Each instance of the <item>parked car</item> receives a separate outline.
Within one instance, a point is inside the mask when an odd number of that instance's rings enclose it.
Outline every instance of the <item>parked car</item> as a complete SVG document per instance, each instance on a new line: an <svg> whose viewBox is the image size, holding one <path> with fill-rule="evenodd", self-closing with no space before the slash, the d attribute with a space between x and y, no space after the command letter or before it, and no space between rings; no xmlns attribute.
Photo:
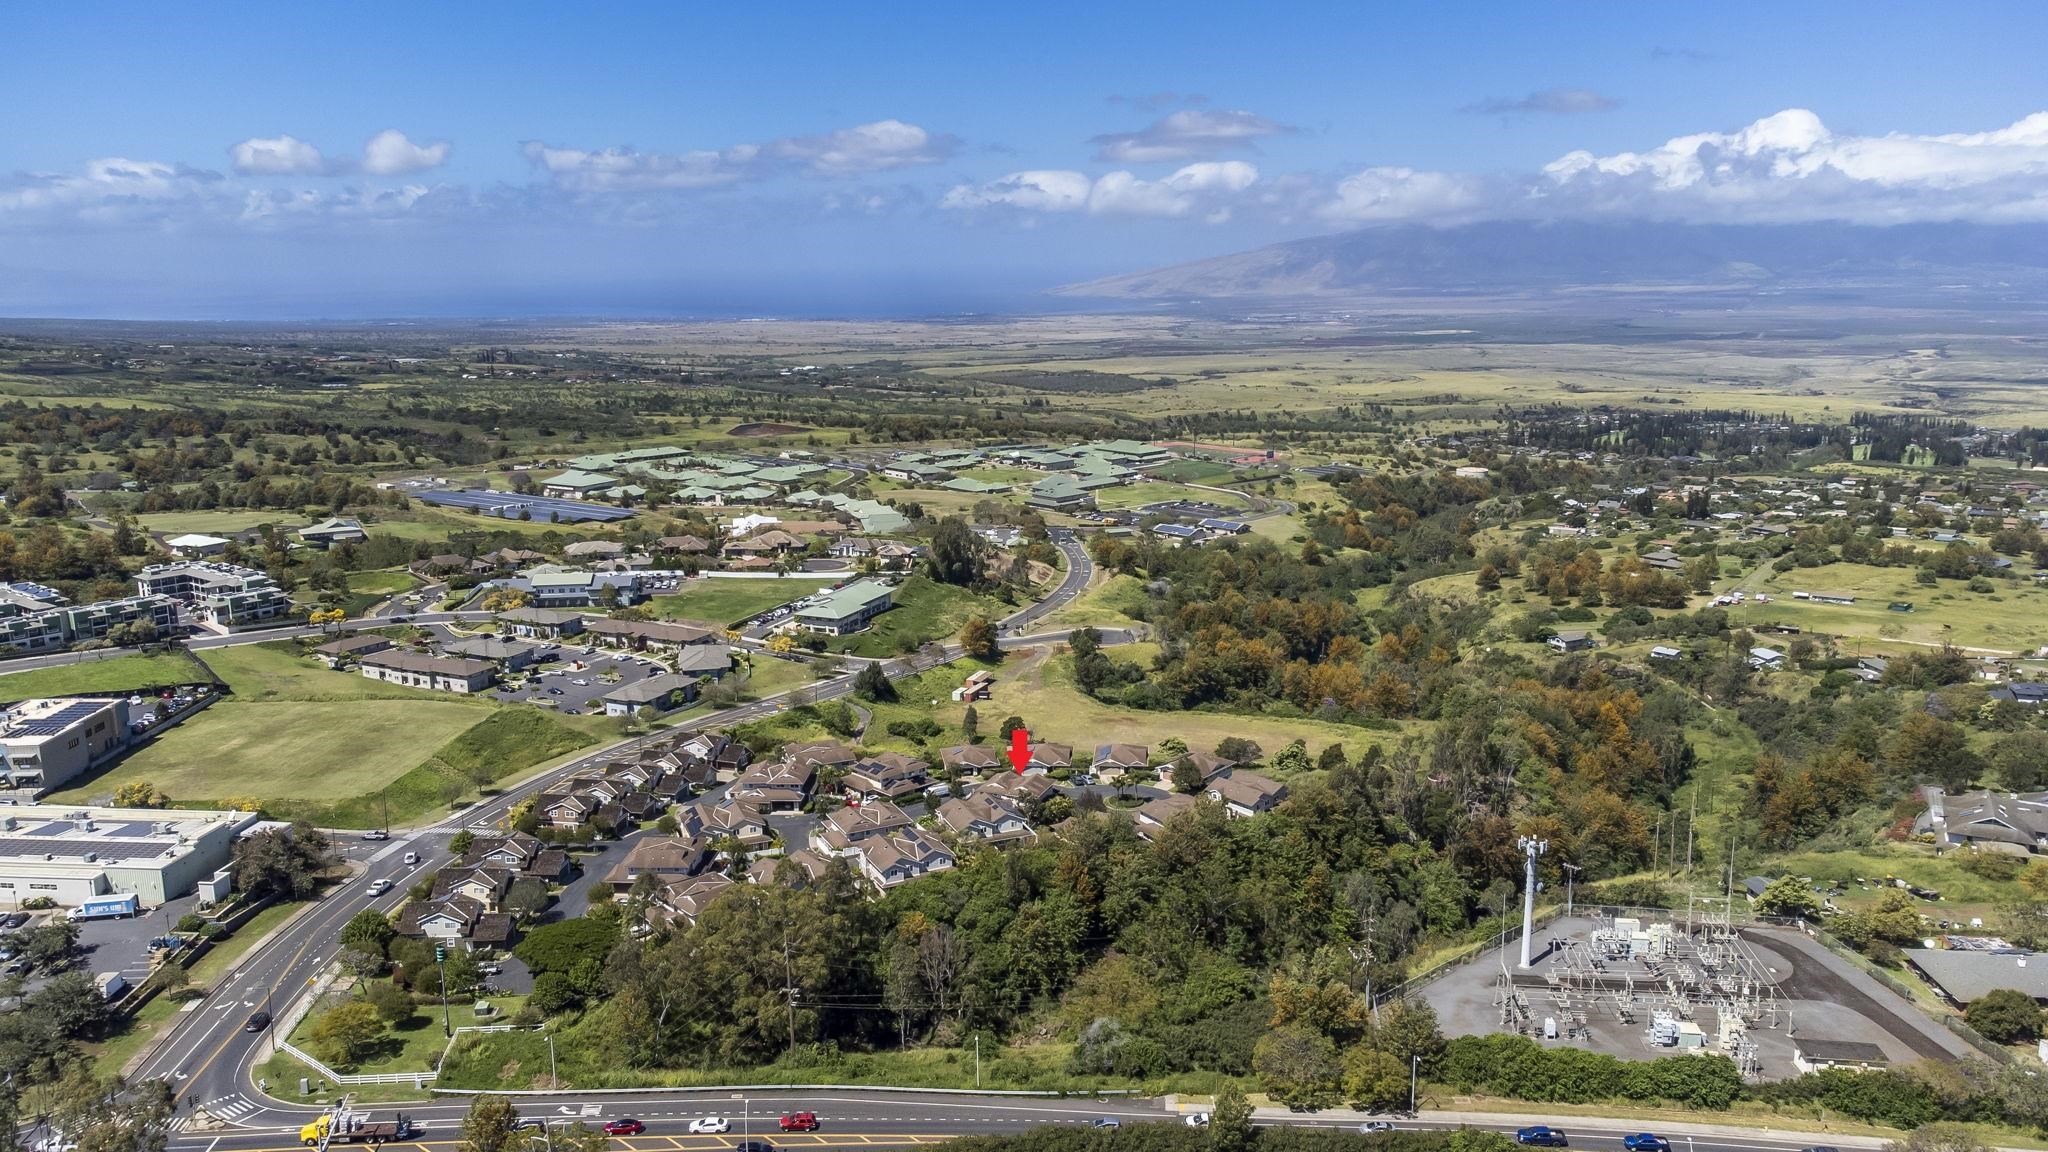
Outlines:
<svg viewBox="0 0 2048 1152"><path fill-rule="evenodd" d="M0 917L0 927L9 930L19 929L29 923L30 917L27 913L16 911Z"/></svg>
<svg viewBox="0 0 2048 1152"><path fill-rule="evenodd" d="M603 1125L603 1130L607 1135L618 1136L638 1135L645 1131L645 1123L633 1118L620 1118L608 1122Z"/></svg>
<svg viewBox="0 0 2048 1152"><path fill-rule="evenodd" d="M269 1027L272 1019L271 1014L266 1011L258 1011L251 1016L245 1024L244 1031L248 1033L260 1033Z"/></svg>
<svg viewBox="0 0 2048 1152"><path fill-rule="evenodd" d="M1568 1147L1568 1141L1565 1133L1545 1125L1535 1125L1518 1129L1515 1134L1515 1139L1518 1144L1530 1146L1559 1147Z"/></svg>
<svg viewBox="0 0 2048 1152"><path fill-rule="evenodd" d="M779 1122L780 1130L787 1132L807 1132L816 1131L820 1125L815 1112L803 1111L783 1115Z"/></svg>
<svg viewBox="0 0 2048 1152"><path fill-rule="evenodd" d="M707 1116L691 1120L688 1125L688 1133L693 1134L723 1134L730 1131L730 1122L727 1118L716 1116Z"/></svg>
<svg viewBox="0 0 2048 1152"><path fill-rule="evenodd" d="M1669 1152L1671 1145L1667 1139L1651 1133L1638 1133L1626 1137L1623 1142L1625 1148L1632 1152Z"/></svg>
<svg viewBox="0 0 2048 1152"><path fill-rule="evenodd" d="M1211 1114L1206 1112L1197 1112L1184 1115L1184 1125L1193 1128L1207 1128L1211 1121Z"/></svg>
<svg viewBox="0 0 2048 1152"><path fill-rule="evenodd" d="M374 829L364 833L362 839L365 841L387 841L390 837L389 831L381 829Z"/></svg>
<svg viewBox="0 0 2048 1152"><path fill-rule="evenodd" d="M774 1145L764 1140L743 1140L735 1144L733 1152L776 1152Z"/></svg>

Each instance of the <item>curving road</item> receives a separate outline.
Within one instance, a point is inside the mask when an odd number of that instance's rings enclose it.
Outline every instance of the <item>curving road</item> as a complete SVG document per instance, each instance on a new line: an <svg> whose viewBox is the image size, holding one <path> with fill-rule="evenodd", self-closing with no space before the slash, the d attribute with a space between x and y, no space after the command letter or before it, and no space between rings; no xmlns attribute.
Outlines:
<svg viewBox="0 0 2048 1152"><path fill-rule="evenodd" d="M194 1004L129 1074L133 1078L165 1078L172 1084L183 1115L198 1109L241 1126L302 1122L305 1110L257 1092L249 1068L268 1053L268 1035L243 1031L246 1021L260 1008L284 1020L286 1007L309 988L335 959L337 934L350 917L368 906L390 911L411 884L452 858L447 841L460 829L496 830L513 807L566 775L675 739L678 733L733 726L803 701L826 701L850 695L860 666L878 662L892 679L913 675L962 658L960 646L932 644L912 656L884 661L847 659L846 671L835 677L613 744L536 775L424 828L397 832L368 856L367 866L257 947L205 997ZM1069 632L1017 633L1044 612L1067 603L1084 587L1094 568L1072 537L1060 544L1070 560L1066 579L1043 600L1004 620L1001 647L1015 649L1060 642ZM416 623L439 623L481 615L446 613L415 616ZM380 878L394 881L392 891L374 899L367 893L370 882ZM1104 644L1129 643L1136 637L1126 631L1108 631L1101 636ZM402 863L407 853L417 853L417 864Z"/></svg>

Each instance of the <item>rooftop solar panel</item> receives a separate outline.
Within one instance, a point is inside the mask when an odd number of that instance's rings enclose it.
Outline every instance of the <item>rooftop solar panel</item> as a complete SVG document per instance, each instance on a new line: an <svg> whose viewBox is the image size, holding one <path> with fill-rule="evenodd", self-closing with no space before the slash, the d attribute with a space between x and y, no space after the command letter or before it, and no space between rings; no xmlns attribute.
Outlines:
<svg viewBox="0 0 2048 1152"><path fill-rule="evenodd" d="M54 735L98 711L103 706L96 702L77 702L69 704L46 716L19 720L9 726L13 734L31 736L45 736Z"/></svg>

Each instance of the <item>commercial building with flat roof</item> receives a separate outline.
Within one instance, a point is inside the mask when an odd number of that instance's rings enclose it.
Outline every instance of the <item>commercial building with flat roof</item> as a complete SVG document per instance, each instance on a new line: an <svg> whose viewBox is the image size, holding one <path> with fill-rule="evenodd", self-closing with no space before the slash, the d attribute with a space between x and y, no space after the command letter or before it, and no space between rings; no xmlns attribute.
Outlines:
<svg viewBox="0 0 2048 1152"><path fill-rule="evenodd" d="M190 892L201 882L230 865L237 836L260 818L253 812L105 808L32 804L0 808L0 906L18 907L21 902L41 896L72 907L91 897L134 892L144 907L154 907Z"/></svg>
<svg viewBox="0 0 2048 1152"><path fill-rule="evenodd" d="M106 699L29 699L0 711L0 788L39 793L60 787L119 755L129 745L132 735L126 698Z"/></svg>
<svg viewBox="0 0 2048 1152"><path fill-rule="evenodd" d="M147 566L137 574L136 582L139 594L175 597L187 601L200 616L228 629L273 619L291 611L289 596L263 572L231 564L200 560Z"/></svg>

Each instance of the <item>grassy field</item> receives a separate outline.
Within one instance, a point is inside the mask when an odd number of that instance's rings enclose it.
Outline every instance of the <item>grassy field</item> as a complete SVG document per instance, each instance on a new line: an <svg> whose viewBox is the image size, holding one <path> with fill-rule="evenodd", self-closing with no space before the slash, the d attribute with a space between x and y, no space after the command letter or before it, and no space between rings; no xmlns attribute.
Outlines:
<svg viewBox="0 0 2048 1152"><path fill-rule="evenodd" d="M260 798L275 815L304 815L324 824L349 827L410 818L474 793L477 776L500 779L600 739L601 718L589 726L572 724L532 708L407 688L327 669L286 641L213 650L208 661L231 688L232 695L145 745L106 771L58 795L73 802L104 796L128 781L148 780L184 804L240 797Z"/></svg>
<svg viewBox="0 0 2048 1152"><path fill-rule="evenodd" d="M212 678L185 652L109 654L108 658L44 669L38 669L0 675L0 700L12 701L34 697L116 693L207 681Z"/></svg>
<svg viewBox="0 0 2048 1152"><path fill-rule="evenodd" d="M1883 891L1882 882L1894 877L1940 893L1940 901L1914 901L1918 911L1934 919L1964 920L1973 916L1991 917L2002 904L2028 899L2018 881L1999 881L1980 876L1961 866L1965 855L1953 851L1937 858L1928 846L1886 843L1843 850L1794 853L1768 858L1765 874L1810 877L1818 884L1838 883L1846 886L1846 892L1834 899L1844 909L1855 910L1872 904ZM1858 876L1870 883L1861 887L1854 882Z"/></svg>
<svg viewBox="0 0 2048 1152"><path fill-rule="evenodd" d="M1146 601L1142 580L1134 576L1118 574L1102 579L1102 569L1097 568L1097 580L1075 600L1045 617L1032 627L1032 631L1047 631L1088 626L1106 629L1126 627L1141 623L1129 613Z"/></svg>
<svg viewBox="0 0 2048 1152"><path fill-rule="evenodd" d="M894 599L895 607L875 619L868 628L851 636L834 638L828 643L831 651L878 658L910 650L927 641L949 639L956 635L969 618L978 613L995 621L1017 609L976 595L962 588L936 583L923 576L913 576L898 586Z"/></svg>
<svg viewBox="0 0 2048 1152"><path fill-rule="evenodd" d="M350 592L386 596L407 592L420 585L420 581L402 568L388 570L352 573L346 578Z"/></svg>
<svg viewBox="0 0 2048 1152"><path fill-rule="evenodd" d="M452 700L453 696L414 689L367 678L357 673L331 670L313 659L300 655L296 644L288 641L236 646L207 651L202 658L230 686L239 702L284 700L321 701L383 699L412 700Z"/></svg>
<svg viewBox="0 0 2048 1152"><path fill-rule="evenodd" d="M1255 740L1270 755L1297 737L1306 740L1313 755L1329 743L1341 743L1353 758L1370 745L1391 746L1402 734L1425 726L1411 721L1398 728L1371 730L1320 721L1206 712L1152 712L1111 706L1088 697L1072 686L1069 657L1044 648L1015 653L990 669L996 678L992 698L975 706L984 738L1004 716L1022 716L1035 738L1070 744L1080 752L1105 742L1134 742L1156 747L1167 736L1178 736L1192 749L1214 749L1225 737L1238 736ZM868 745L913 750L915 744L882 734L891 720L929 718L945 729L928 743L935 748L962 741L962 707L950 701L950 693L978 664L962 662L898 682L899 702L873 705L874 719L866 739ZM1142 643L1111 649L1116 658L1148 663L1156 647Z"/></svg>
<svg viewBox="0 0 2048 1152"><path fill-rule="evenodd" d="M1143 481L1112 488L1102 489L1095 494L1098 507L1109 509L1131 509L1157 502L1179 500L1208 502L1229 508L1247 508L1248 502L1240 495L1227 495L1214 491L1193 488L1180 484L1151 481Z"/></svg>
<svg viewBox="0 0 2048 1152"><path fill-rule="evenodd" d="M150 513L137 516L138 523L147 531L169 535L193 533L227 536L271 523L282 528L300 526L311 521L298 513L279 510L221 510Z"/></svg>
<svg viewBox="0 0 2048 1152"><path fill-rule="evenodd" d="M75 802L110 794L122 784L140 779L153 783L179 801L217 800L241 795L277 799L337 800L378 790L482 719L484 707L453 700L380 700L248 702L230 698L166 732L90 782L57 794L60 801Z"/></svg>
<svg viewBox="0 0 2048 1152"><path fill-rule="evenodd" d="M1984 593L1967 592L1962 581L1944 580L1934 587L1915 583L1915 570L1837 563L1818 568L1766 573L1744 583L1751 592L1763 591L1773 596L1772 604L1746 603L1732 610L1733 618L1744 624L1780 623L1845 637L1933 646L1944 642L2010 653L2026 652L2048 643L2048 590L2025 583L1993 582L1995 591ZM1791 597L1795 590L1845 593L1857 597L1854 605L1819 604ZM1889 611L1891 601L1911 602L1912 612Z"/></svg>
<svg viewBox="0 0 2048 1152"><path fill-rule="evenodd" d="M411 1019L387 1031L368 1058L360 1062L352 1071L368 1074L429 1070L448 1043L442 1032L443 1012L439 1004L422 1004ZM524 998L513 996L487 997L496 1010L492 1015L479 1019L472 1000L449 1005L447 1019L456 1028L499 1022L516 1011ZM328 994L304 1018L289 1038L293 1044L309 1050L313 1028L325 1011L355 998L349 993ZM297 1073L287 1072L275 1079L278 1083L295 1084Z"/></svg>
<svg viewBox="0 0 2048 1152"><path fill-rule="evenodd" d="M705 578L687 582L675 594L655 597L651 603L656 614L663 619L699 620L724 626L732 624L788 602L830 587L834 580L805 577L790 577L779 579L725 579Z"/></svg>

